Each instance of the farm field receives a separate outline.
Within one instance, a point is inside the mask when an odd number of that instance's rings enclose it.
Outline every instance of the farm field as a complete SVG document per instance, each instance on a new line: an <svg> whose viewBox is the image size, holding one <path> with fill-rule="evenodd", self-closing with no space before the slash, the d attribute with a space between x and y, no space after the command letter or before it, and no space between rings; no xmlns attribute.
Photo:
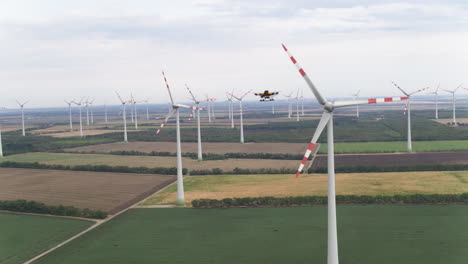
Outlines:
<svg viewBox="0 0 468 264"><path fill-rule="evenodd" d="M65 240L93 224L95 222L82 220L46 216L19 214L0 212L0 234L0 264L16 264L21 263Z"/></svg>
<svg viewBox="0 0 468 264"><path fill-rule="evenodd" d="M278 197L312 195L327 195L327 174L305 174L296 179L293 175L263 175L217 175L188 177L184 179L185 200L188 205L192 200L201 198L212 199L218 199L238 197L250 197L273 196ZM423 194L454 194L468 192L468 171L462 171L452 172L448 171L435 171L431 172L399 172L377 173L343 173L336 174L336 194L377 195L412 194L418 193ZM176 188L174 184L141 203L143 205L166 204L176 204Z"/></svg>
<svg viewBox="0 0 468 264"><path fill-rule="evenodd" d="M244 144L228 142L223 143L203 142L202 145L204 153L222 154L227 153L277 153L300 154L305 151L307 147L307 143L247 143ZM121 151L125 150L129 151L152 152L152 151L159 152L167 152L176 153L176 146L175 142L139 142L132 142L124 143L122 142L96 145L67 149L67 151L75 151L77 152L82 151L87 152L91 151L102 152ZM197 142L182 142L182 151L196 153L197 151Z"/></svg>
<svg viewBox="0 0 468 264"><path fill-rule="evenodd" d="M151 168L160 167L176 167L176 161L175 157L167 156L135 156L96 154L81 154L59 153L27 153L4 157L3 161L28 162L36 162L44 164L73 165L101 165L118 166L141 167L147 167ZM278 169L286 168L287 169L292 169L299 165L297 160L244 159L210 160L200 162L195 159L189 158L183 158L183 167L192 170L198 170L220 168L226 171L231 171L236 168L251 169L269 168Z"/></svg>
<svg viewBox="0 0 468 264"><path fill-rule="evenodd" d="M20 199L31 200L44 203L50 205L71 205L80 208L100 209L113 214L141 200L174 181L176 177L165 175L114 173L75 171L45 170L24 169L0 168L0 200L15 200Z"/></svg>
<svg viewBox="0 0 468 264"><path fill-rule="evenodd" d="M193 209L132 209L83 236L46 256L34 263L41 264L65 263L69 264L98 263L104 264L151 263L167 264L178 263L209 264L222 263L229 264L272 263L326 263L326 222L327 208L323 206L309 207L279 208ZM468 259L468 225L468 206L460 205L436 206L392 205L375 205L359 206L337 206L338 220L340 262L349 263L372 264L376 263L385 264L403 263L408 264L465 264Z"/></svg>
<svg viewBox="0 0 468 264"><path fill-rule="evenodd" d="M216 154L231 153L273 153L304 154L309 142L299 143L248 143L242 144L230 142L204 142L202 146L204 153L212 153ZM132 142L126 143L121 142L88 146L67 149L67 151L89 151L102 152L121 151L125 150L129 151L152 152L175 152L175 142ZM399 152L407 152L406 141L393 141L389 142L357 142L335 143L335 153L366 153ZM457 151L468 150L468 140L442 140L440 141L413 141L413 152L419 152ZM197 152L197 142L182 142L182 152ZM327 152L327 144L322 144L318 152L323 154Z"/></svg>
<svg viewBox="0 0 468 264"><path fill-rule="evenodd" d="M421 152L417 153L383 154L347 154L335 155L335 166L375 165L409 165L432 164L468 164L468 152L464 151L460 151L458 152ZM327 167L327 155L318 155L314 160L312 167Z"/></svg>

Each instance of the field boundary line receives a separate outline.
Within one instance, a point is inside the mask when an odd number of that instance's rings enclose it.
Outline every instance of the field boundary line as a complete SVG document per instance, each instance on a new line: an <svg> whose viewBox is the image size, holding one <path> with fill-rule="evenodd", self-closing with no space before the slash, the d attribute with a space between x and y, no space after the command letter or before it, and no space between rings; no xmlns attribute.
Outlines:
<svg viewBox="0 0 468 264"><path fill-rule="evenodd" d="M132 208L136 207L139 203L150 198L152 196L160 191L161 191L175 183L177 181L172 182L162 189L157 191L158 192L153 193L144 199L133 204L119 212L105 219L101 220L96 220L96 223L88 228L71 237L55 246L39 254L25 262L22 263L25 264L30 264L39 259L74 240L105 223L110 220L116 217Z"/></svg>
<svg viewBox="0 0 468 264"><path fill-rule="evenodd" d="M42 216L51 217L62 218L71 219L88 221L93 222L97 222L102 220L96 219L86 218L82 217L66 216L59 215L45 214L36 213L22 212L12 211L4 210L0 210L0 213L2 213L18 214L27 215Z"/></svg>

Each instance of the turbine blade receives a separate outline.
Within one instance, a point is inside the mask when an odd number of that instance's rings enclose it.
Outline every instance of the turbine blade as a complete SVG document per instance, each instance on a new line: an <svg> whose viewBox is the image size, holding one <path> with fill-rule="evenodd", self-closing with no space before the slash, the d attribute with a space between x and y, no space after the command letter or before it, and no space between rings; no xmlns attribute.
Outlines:
<svg viewBox="0 0 468 264"><path fill-rule="evenodd" d="M179 104L176 105L176 106L189 109L201 110L205 110L204 108L200 108L195 106L190 106Z"/></svg>
<svg viewBox="0 0 468 264"><path fill-rule="evenodd" d="M240 97L241 99L241 100L251 92L253 90L248 90L250 91L247 91L244 95ZM214 98L214 100L215 100L215 99Z"/></svg>
<svg viewBox="0 0 468 264"><path fill-rule="evenodd" d="M160 132L163 127L164 127L168 120L173 114L173 113L177 110L173 108L166 117L165 119L160 126L157 131L154 135L155 136L157 136Z"/></svg>
<svg viewBox="0 0 468 264"><path fill-rule="evenodd" d="M413 92L408 95L410 96L414 94L418 93L422 91L430 89L428 88L430 87L427 87L420 89Z"/></svg>
<svg viewBox="0 0 468 264"><path fill-rule="evenodd" d="M409 97L388 97L386 98L376 98L360 100L351 100L335 101L333 104L334 108L344 107L349 106L365 104L371 104L389 102L400 101L409 99Z"/></svg>
<svg viewBox="0 0 468 264"><path fill-rule="evenodd" d="M167 79L165 75L164 71L162 71L162 75L163 75L166 86L168 90L171 101L174 106L173 96L172 98L172 96L169 85L168 84Z"/></svg>
<svg viewBox="0 0 468 264"><path fill-rule="evenodd" d="M297 62L296 60L288 50L284 44L282 44L282 46L284 50L288 55L290 58L292 62L297 68L299 72L304 79L307 84L312 91L317 100L321 105L325 105L326 101L327 100L323 97L315 86L305 72Z"/></svg>
<svg viewBox="0 0 468 264"><path fill-rule="evenodd" d="M407 96L409 96L409 94L405 92L402 88L395 83L396 82L391 81L393 85L397 88Z"/></svg>
<svg viewBox="0 0 468 264"><path fill-rule="evenodd" d="M300 175L312 151L312 150L325 127L329 121L331 117L331 113L327 112L323 112L322 116L315 132L311 141L308 146L303 159L302 160L300 165L296 173L296 178Z"/></svg>
<svg viewBox="0 0 468 264"><path fill-rule="evenodd" d="M187 85L186 83L185 85L186 87L193 99L193 101L197 102L197 101L194 95L190 89Z"/></svg>
<svg viewBox="0 0 468 264"><path fill-rule="evenodd" d="M124 102L121 97L117 91L115 91L115 92L122 104L124 103ZM80 102L81 104L81 102L83 99L83 97Z"/></svg>

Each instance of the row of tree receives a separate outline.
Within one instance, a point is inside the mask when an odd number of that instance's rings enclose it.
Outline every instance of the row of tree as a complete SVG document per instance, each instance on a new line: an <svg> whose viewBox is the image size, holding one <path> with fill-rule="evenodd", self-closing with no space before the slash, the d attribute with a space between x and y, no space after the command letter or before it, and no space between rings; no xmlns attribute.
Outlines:
<svg viewBox="0 0 468 264"><path fill-rule="evenodd" d="M327 204L327 196L292 196L288 197L256 197L234 198L227 198L219 200L215 199L199 199L193 200L191 204L195 208L218 208L241 207L272 207L295 206L302 206L323 205ZM400 195L386 196L378 195L374 196L366 195L337 195L336 200L337 204L468 204L468 193L464 193L460 194L416 194Z"/></svg>
<svg viewBox="0 0 468 264"><path fill-rule="evenodd" d="M87 208L83 209L77 208L73 206L65 206L61 205L55 206L33 201L21 200L7 200L3 201L0 201L0 210L15 212L31 213L42 214L46 214L62 216L68 216L88 218L97 219L103 219L107 217L107 213L103 211L99 210L92 210Z"/></svg>

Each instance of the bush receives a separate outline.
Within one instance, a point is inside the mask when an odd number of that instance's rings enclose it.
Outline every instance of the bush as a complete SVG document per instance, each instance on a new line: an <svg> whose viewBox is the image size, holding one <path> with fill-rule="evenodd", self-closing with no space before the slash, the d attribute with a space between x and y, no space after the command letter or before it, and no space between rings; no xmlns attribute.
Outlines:
<svg viewBox="0 0 468 264"><path fill-rule="evenodd" d="M60 205L56 206L46 205L45 204L33 201L21 200L7 200L3 201L0 201L0 210L29 213L46 214L64 216L68 216L88 218L99 219L103 219L107 217L107 213L103 211L99 210L92 210L87 208L83 209L80 209L73 206L66 206Z"/></svg>
<svg viewBox="0 0 468 264"><path fill-rule="evenodd" d="M199 199L191 201L194 208L218 208L241 207L251 207L266 206L270 207L291 206L299 206L322 205L327 204L328 200L326 196L292 196L288 197L262 197L226 198L221 200L211 199ZM336 200L337 204L468 204L468 193L461 194L423 194L401 195L386 196L378 195L374 196L366 195L337 195Z"/></svg>

